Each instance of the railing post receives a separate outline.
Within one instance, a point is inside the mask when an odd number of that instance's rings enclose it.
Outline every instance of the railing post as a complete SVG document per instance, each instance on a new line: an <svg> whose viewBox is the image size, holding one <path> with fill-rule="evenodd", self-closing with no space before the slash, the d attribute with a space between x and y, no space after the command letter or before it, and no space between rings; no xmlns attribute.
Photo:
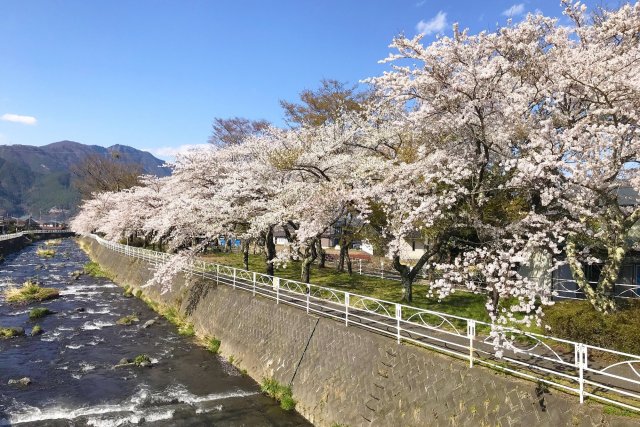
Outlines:
<svg viewBox="0 0 640 427"><path fill-rule="evenodd" d="M396 327L397 329L397 343L400 344L401 340L401 320L402 316L401 309L401 305L399 304L395 304Z"/></svg>
<svg viewBox="0 0 640 427"><path fill-rule="evenodd" d="M206 266L206 264L203 260L202 263L202 275L203 279L205 278Z"/></svg>
<svg viewBox="0 0 640 427"><path fill-rule="evenodd" d="M582 356L582 372L583 370L582 377L582 385L581 400L581 404L584 400L584 374L585 376L584 370L588 368L588 356L587 352L588 348L586 344L582 344L582 351L583 349Z"/></svg>
<svg viewBox="0 0 640 427"><path fill-rule="evenodd" d="M253 272L253 296L255 296L256 292L256 285L257 279L256 272Z"/></svg>
<svg viewBox="0 0 640 427"><path fill-rule="evenodd" d="M350 295L347 291L345 294L345 326L348 326L348 322L349 310L348 312L349 306Z"/></svg>
<svg viewBox="0 0 640 427"><path fill-rule="evenodd" d="M219 284L219 264L216 264L216 284Z"/></svg>
<svg viewBox="0 0 640 427"><path fill-rule="evenodd" d="M280 284L280 278L278 277L273 277L273 286L276 292L276 300L277 304L279 304L280 292L279 294Z"/></svg>
<svg viewBox="0 0 640 427"><path fill-rule="evenodd" d="M579 395L581 405L584 401L584 370L583 355L584 353L583 348L583 344L575 344L575 363L578 368L579 372Z"/></svg>
<svg viewBox="0 0 640 427"><path fill-rule="evenodd" d="M310 299L311 285L309 284L307 284L307 288L306 303L306 308L307 314L309 314L310 306Z"/></svg>
<svg viewBox="0 0 640 427"><path fill-rule="evenodd" d="M362 260L360 259L358 259L359 269L359 274L362 275Z"/></svg>
<svg viewBox="0 0 640 427"><path fill-rule="evenodd" d="M380 265L381 279L384 279L384 262L382 261L381 260Z"/></svg>
<svg viewBox="0 0 640 427"><path fill-rule="evenodd" d="M236 272L237 272L236 268L233 268L233 287L235 290L236 286Z"/></svg>
<svg viewBox="0 0 640 427"><path fill-rule="evenodd" d="M476 334L476 322L473 320L469 319L468 321L467 319L467 335L469 339L469 364L470 368L472 368L474 359L473 358L473 346L474 338Z"/></svg>

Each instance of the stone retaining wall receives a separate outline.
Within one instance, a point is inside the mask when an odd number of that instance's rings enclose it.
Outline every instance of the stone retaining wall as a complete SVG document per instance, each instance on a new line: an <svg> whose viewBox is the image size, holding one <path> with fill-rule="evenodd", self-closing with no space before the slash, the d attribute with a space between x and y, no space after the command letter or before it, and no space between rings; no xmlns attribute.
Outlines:
<svg viewBox="0 0 640 427"><path fill-rule="evenodd" d="M20 250L32 243L33 241L43 240L66 237L69 237L69 232L63 232L59 234L57 233L38 234L24 235L16 238L5 240L0 240L0 256L4 257L9 254Z"/></svg>
<svg viewBox="0 0 640 427"><path fill-rule="evenodd" d="M559 426L624 426L639 425L640 418L610 416L602 405L591 402L580 405L577 397L554 390L546 390L536 384L480 367L469 368L466 362L411 345L397 343L393 340L354 326L345 327L342 322L307 314L302 310L225 286L195 278L176 277L171 291L164 293L153 287L140 288L152 275L153 265L106 249L93 240L84 238L82 244L93 259L115 276L116 282L142 290L144 296L156 302L177 307L194 325L199 336L214 336L221 340L220 352L227 357L233 356L236 364L259 382L263 377L273 377L283 384L291 383L298 411L317 426L513 426L530 425Z"/></svg>
<svg viewBox="0 0 640 427"><path fill-rule="evenodd" d="M0 241L0 256L4 257L5 256L11 253L22 249L31 243L31 240L25 236L21 236L13 239L4 240Z"/></svg>

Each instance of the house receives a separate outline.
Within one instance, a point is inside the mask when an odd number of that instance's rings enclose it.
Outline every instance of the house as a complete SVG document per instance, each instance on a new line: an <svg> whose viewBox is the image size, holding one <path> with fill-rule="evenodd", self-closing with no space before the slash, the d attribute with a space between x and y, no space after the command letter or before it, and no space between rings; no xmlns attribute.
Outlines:
<svg viewBox="0 0 640 427"><path fill-rule="evenodd" d="M330 248L340 249L340 240L342 229L345 225L346 220L339 220L325 231L320 237L321 246L325 249ZM276 226L274 229L273 236L276 245L287 245L289 242L287 238L287 234L282 226ZM359 249L362 243L360 240L353 240L351 243L351 248ZM353 226L353 220L351 220L351 226Z"/></svg>
<svg viewBox="0 0 640 427"><path fill-rule="evenodd" d="M16 219L15 223L15 227L16 231L23 231L36 230L40 229L40 224L34 220L31 216L27 216L29 217L25 217L18 219Z"/></svg>
<svg viewBox="0 0 640 427"><path fill-rule="evenodd" d="M66 230L68 226L64 223L55 221L48 221L50 222L43 223L41 227L44 230Z"/></svg>
<svg viewBox="0 0 640 427"><path fill-rule="evenodd" d="M273 235L274 241L276 245L284 245L288 244L288 240L285 232L283 227L279 226L274 227Z"/></svg>
<svg viewBox="0 0 640 427"><path fill-rule="evenodd" d="M424 254L426 249L425 240L422 236L420 232L415 231L408 234L405 238L400 245L400 259L408 261L416 261L421 258Z"/></svg>

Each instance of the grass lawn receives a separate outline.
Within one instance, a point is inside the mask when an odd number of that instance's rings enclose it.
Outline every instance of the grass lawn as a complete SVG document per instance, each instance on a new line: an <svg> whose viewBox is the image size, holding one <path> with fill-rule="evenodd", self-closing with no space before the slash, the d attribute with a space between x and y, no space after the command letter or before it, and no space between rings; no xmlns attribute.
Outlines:
<svg viewBox="0 0 640 427"><path fill-rule="evenodd" d="M396 281L361 275L357 273L357 263L352 276L347 273L339 273L332 267L320 268L314 263L311 274L311 283L317 285L397 303L401 303L402 289L400 282ZM474 319L487 322L490 320L485 307L486 298L482 295L459 291L440 301L436 298L427 298L428 287L424 284L414 285L412 306ZM242 253L215 253L202 256L207 261L243 269ZM286 268L277 269L275 275L281 278L300 281L300 261L289 262ZM249 270L261 273L266 273L266 267L263 255L249 255Z"/></svg>

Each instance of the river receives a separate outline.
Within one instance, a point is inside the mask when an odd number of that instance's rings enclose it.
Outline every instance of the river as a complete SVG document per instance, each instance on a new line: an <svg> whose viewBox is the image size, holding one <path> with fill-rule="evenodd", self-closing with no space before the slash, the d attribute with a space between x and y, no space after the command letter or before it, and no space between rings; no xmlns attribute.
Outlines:
<svg viewBox="0 0 640 427"><path fill-rule="evenodd" d="M35 278L45 286L59 288L61 296L55 300L23 306L9 305L0 294L0 326L23 326L26 336L0 340L0 425L65 426L115 426L138 425L171 426L310 426L298 413L283 411L274 400L260 393L259 385L225 360L197 345L192 338L180 336L175 327L156 314L139 299L124 297L122 289L107 279L82 275L76 281L71 274L80 269L90 260L73 239L65 239L55 248L56 254L52 259L39 258L36 253L39 242L9 256L0 265L0 293L9 286L21 284L28 279ZM131 358L146 353L153 362L153 367L115 366L122 358ZM32 307L46 307L56 313L34 321L29 320L28 313ZM116 320L130 314L136 314L140 321L129 326L117 325ZM26 386L8 384L8 380L28 377L33 382ZM30 331L37 322L45 331L42 335L30 336ZM145 322L158 318L148 329L141 327Z"/></svg>

